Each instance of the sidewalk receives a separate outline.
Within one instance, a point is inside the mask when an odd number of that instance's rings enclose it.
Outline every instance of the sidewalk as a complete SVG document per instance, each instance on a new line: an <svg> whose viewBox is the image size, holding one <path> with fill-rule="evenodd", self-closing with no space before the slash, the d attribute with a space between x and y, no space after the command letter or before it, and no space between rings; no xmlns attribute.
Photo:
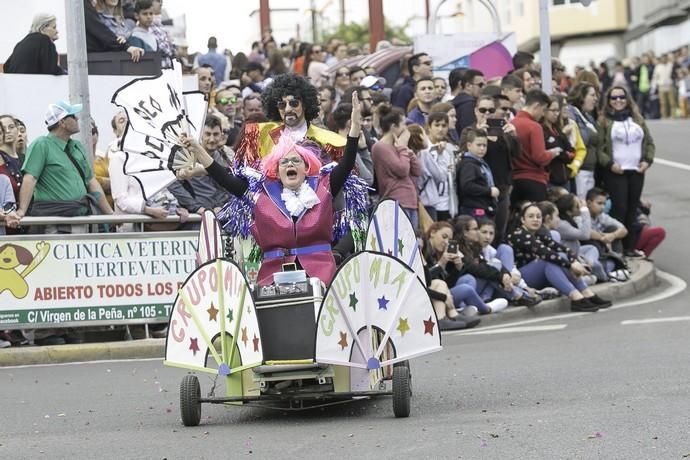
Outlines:
<svg viewBox="0 0 690 460"><path fill-rule="evenodd" d="M121 359L164 358L165 339L141 339L139 340L97 343L87 343L76 345L67 345L35 347L15 347L0 350L0 367L7 366L46 364L100 360ZM657 285L656 269L652 263L640 260L630 262L632 273L631 279L623 283L608 283L593 287L594 291L602 297L618 301L633 297ZM570 312L570 302L566 297L559 298L543 302L535 307L514 307L495 314L482 316L482 321L478 328L499 325L513 321L553 315Z"/></svg>

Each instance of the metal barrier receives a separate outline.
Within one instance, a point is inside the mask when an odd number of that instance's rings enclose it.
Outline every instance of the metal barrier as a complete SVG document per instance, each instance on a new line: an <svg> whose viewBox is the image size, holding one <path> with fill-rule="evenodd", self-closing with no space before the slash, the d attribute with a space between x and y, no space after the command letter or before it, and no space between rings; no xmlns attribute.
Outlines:
<svg viewBox="0 0 690 460"><path fill-rule="evenodd" d="M24 329L85 326L105 326L156 323L167 321L178 289L196 266L197 231L168 231L160 232L7 235L0 238L0 329ZM69 225L90 225L132 223L142 226L147 223L179 223L179 217L175 216L159 219L138 215L103 215L67 218L59 217L27 217L22 220L22 226ZM200 216L193 213L187 222L200 222Z"/></svg>

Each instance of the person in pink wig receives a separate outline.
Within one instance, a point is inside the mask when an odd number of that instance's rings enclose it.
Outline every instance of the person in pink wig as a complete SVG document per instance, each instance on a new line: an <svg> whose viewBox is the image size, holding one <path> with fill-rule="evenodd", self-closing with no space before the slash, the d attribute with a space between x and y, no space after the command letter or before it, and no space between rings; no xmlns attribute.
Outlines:
<svg viewBox="0 0 690 460"><path fill-rule="evenodd" d="M362 182L350 174L355 164L360 127L361 110L358 98L354 94L351 122L344 155L337 165L321 167L319 146L295 143L289 136L283 136L268 156L260 162L261 176L251 174L248 168L237 167L231 173L214 160L195 140L185 136L181 139L182 145L195 155L196 159L207 171L209 175L234 196L218 215L228 234L246 236L251 233L264 255L258 277L259 286L273 283L273 274L281 270L282 264L295 263L307 272L307 276L317 278L329 285L337 268L331 250L331 242L346 231L339 220L362 229L366 207L366 190ZM335 211L333 200L342 191L344 192L346 206L343 211Z"/></svg>

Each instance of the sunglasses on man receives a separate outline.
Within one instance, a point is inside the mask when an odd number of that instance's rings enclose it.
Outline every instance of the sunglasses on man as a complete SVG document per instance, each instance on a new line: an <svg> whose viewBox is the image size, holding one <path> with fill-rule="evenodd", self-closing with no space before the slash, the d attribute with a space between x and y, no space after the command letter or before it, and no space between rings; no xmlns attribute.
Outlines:
<svg viewBox="0 0 690 460"><path fill-rule="evenodd" d="M234 104L236 103L238 99L234 96L229 96L231 97L223 97L217 100L217 104L221 105Z"/></svg>
<svg viewBox="0 0 690 460"><path fill-rule="evenodd" d="M488 113L492 114L496 112L496 109L494 108L487 108L483 107L477 109L479 113L484 114Z"/></svg>
<svg viewBox="0 0 690 460"><path fill-rule="evenodd" d="M301 102L300 100L294 99L293 100L287 101L279 101L277 104L278 109L281 110L285 110L288 104L289 104L289 106L293 108L297 108L300 106Z"/></svg>

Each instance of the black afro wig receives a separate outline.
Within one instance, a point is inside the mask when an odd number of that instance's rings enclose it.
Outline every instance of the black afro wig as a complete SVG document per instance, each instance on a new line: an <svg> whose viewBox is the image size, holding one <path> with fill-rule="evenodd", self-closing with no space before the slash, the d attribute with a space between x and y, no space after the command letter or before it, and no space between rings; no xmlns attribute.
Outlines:
<svg viewBox="0 0 690 460"><path fill-rule="evenodd" d="M302 102L305 119L311 121L319 116L319 103L317 89L303 77L295 74L284 74L276 77L272 83L262 92L262 101L264 112L271 121L281 121L280 115L277 105L282 98L288 96L292 96Z"/></svg>

